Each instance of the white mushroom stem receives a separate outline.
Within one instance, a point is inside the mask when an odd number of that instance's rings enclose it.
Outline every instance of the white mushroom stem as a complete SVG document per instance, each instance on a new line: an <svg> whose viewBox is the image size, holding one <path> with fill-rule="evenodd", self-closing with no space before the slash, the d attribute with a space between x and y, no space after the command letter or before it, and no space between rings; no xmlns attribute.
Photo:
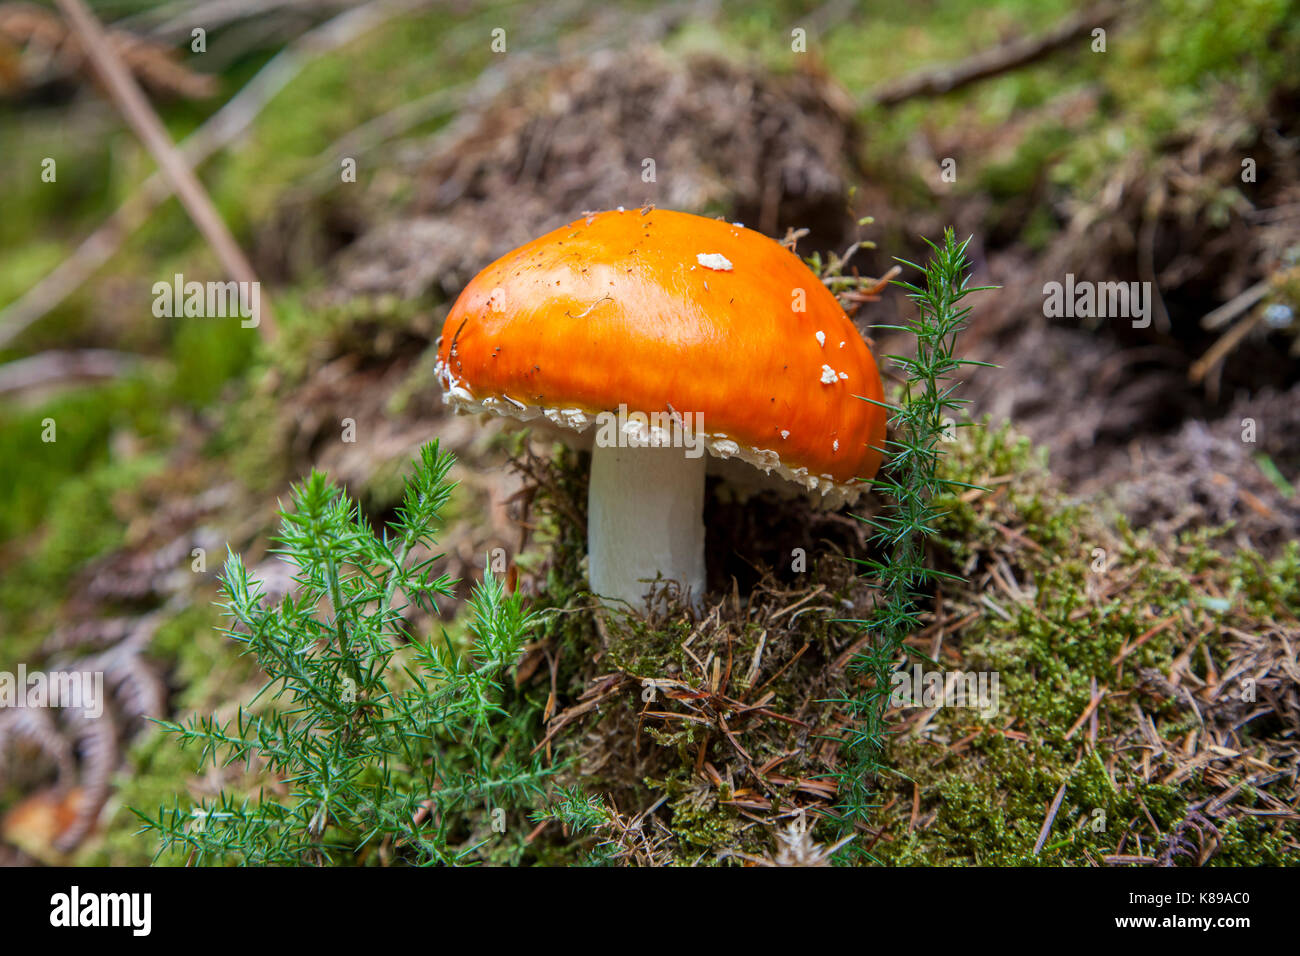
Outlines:
<svg viewBox="0 0 1300 956"><path fill-rule="evenodd" d="M589 580L594 593L609 601L624 601L639 610L645 607L645 598L656 576L679 582L692 603L698 604L705 591L704 526L702 516L705 479L705 454L689 458L684 447L604 447L597 445L593 450L589 490L588 535Z"/></svg>

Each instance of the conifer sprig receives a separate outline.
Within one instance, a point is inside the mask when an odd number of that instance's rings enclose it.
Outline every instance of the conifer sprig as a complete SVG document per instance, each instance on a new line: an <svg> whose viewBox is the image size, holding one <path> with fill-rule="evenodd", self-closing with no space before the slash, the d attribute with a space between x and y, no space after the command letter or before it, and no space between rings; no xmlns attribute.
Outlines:
<svg viewBox="0 0 1300 956"><path fill-rule="evenodd" d="M882 449L887 461L873 488L890 503L887 511L865 521L874 529L870 540L881 556L860 562L878 590L877 611L870 620L853 621L869 631L873 637L848 667L862 690L839 701L851 720L842 741L844 763L838 773L839 820L847 832L867 822L870 813L886 730L883 720L891 690L891 675L905 649L904 638L920 628L921 599L936 580L955 577L926 563L926 545L942 512L933 502L941 492L973 486L939 476L943 444L955 437L955 428L971 424L955 420L965 401L953 396L958 383L952 378L963 367L989 364L957 358L956 342L972 310L961 303L970 293L993 288L969 286L968 240L958 243L950 227L939 244L925 240L933 254L924 267L903 260L899 262L923 273L919 282L896 281L917 307L915 318L904 326L877 326L911 334L916 340L916 354L886 356L906 375L895 405L875 402L888 410L890 438ZM864 853L860 841L853 841L845 852Z"/></svg>
<svg viewBox="0 0 1300 956"><path fill-rule="evenodd" d="M456 652L444 630L440 640L416 638L406 625L406 601L436 615L438 599L452 596L455 581L435 572L434 529L455 485L446 479L454 459L432 443L421 450L395 521L377 537L356 505L322 474L315 472L292 492L292 508L284 510L275 552L296 568L293 591L277 605L270 605L238 556L230 554L222 574L223 608L233 624L223 632L246 645L268 676L261 708L242 707L231 721L209 717L162 725L186 746L200 747L203 766L243 765L268 781L256 798L222 794L193 808L177 805L141 819L162 840L159 853L180 849L194 863L341 864L364 862L457 863L481 858L483 845L504 831L506 808L539 803L547 770L528 755L501 704L504 672L513 665L536 618L489 573L468 599L470 649Z"/></svg>

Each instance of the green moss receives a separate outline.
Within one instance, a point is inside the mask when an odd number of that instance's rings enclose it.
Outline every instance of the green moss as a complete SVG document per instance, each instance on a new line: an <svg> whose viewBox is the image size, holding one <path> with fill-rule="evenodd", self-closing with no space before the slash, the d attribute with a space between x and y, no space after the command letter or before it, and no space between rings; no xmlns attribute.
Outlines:
<svg viewBox="0 0 1300 956"><path fill-rule="evenodd" d="M1160 30L1149 39L1149 48L1155 52L1159 75L1168 85L1202 86L1216 79L1240 77L1244 63L1259 69L1269 81L1294 80L1294 73L1287 68L1283 52L1300 44L1300 27L1292 0L1235 0L1229 3L1218 0L1158 0L1155 16L1177 28Z"/></svg>
<svg viewBox="0 0 1300 956"><path fill-rule="evenodd" d="M641 618L629 615L610 619L610 660L615 666L630 673L646 676L679 673L686 667L690 657L681 645L690 635L693 628L688 620L681 618L653 624Z"/></svg>
<svg viewBox="0 0 1300 956"><path fill-rule="evenodd" d="M70 390L35 408L0 404L0 482L0 541L28 532L54 512L56 490L62 482L73 482L101 466L110 471L117 467L110 459L110 437L119 431L147 440L165 438L169 434L165 421L150 395L150 383L144 376L133 376L107 385Z"/></svg>
<svg viewBox="0 0 1300 956"><path fill-rule="evenodd" d="M1146 780L1131 770L1128 755L1112 752L1105 732L1095 747L1086 740L1086 727L1066 737L1091 700L1092 683L1109 690L1097 712L1101 728L1131 726L1135 700L1165 741L1204 731L1197 715L1178 701L1142 692L1143 673L1165 674L1187 645L1187 633L1217 633L1226 613L1243 629L1284 609L1295 613L1298 550L1292 546L1272 562L1242 551L1227 558L1213 547L1217 532L1209 531L1182 540L1173 559L1121 521L1113 530L1066 502L1051 487L1030 448L1009 431L974 429L954 448L945 466L954 476L976 483L998 474L1015 473L1015 488L952 500L942 528L949 555L961 562L981 562L992 548L1005 555L1025 594L1020 602L987 590L1008 617L990 610L948 639L961 647L961 668L997 672L1000 686L1000 713L986 724L971 709L939 708L926 726L927 736L894 735L887 760L898 775L882 781L886 835L872 852L880 861L893 864L1092 865L1114 852L1126 832L1125 853L1149 853L1182 833L1180 847L1199 847L1197 808L1222 790L1194 771L1166 784L1167 765ZM1282 863L1300 860L1294 838L1266 819L1243 816L1230 821L1218 817L1215 863ZM1038 855L1032 852L1047 812L1062 782L1066 788L1050 833ZM997 524L1040 542L1039 548L1012 547ZM1207 577L1228 597L1225 604L1202 602ZM920 820L912 826L913 782L920 789ZM1187 664L1192 674L1207 678L1198 654ZM1094 547L1107 551L1104 571L1095 570ZM1220 667L1227 652L1222 642L1209 643ZM951 743L969 738L962 751L949 751ZM1196 862L1180 852L1174 862ZM1173 626L1155 629L1173 614Z"/></svg>
<svg viewBox="0 0 1300 956"><path fill-rule="evenodd" d="M677 862L688 863L703 859L712 863L712 858L724 850L739 850L743 852L761 852L762 847L745 837L743 817L733 809L720 804L717 792L692 782L689 770L683 769L661 779L649 779L644 782L650 791L666 793L671 811L670 827L679 846Z"/></svg>
<svg viewBox="0 0 1300 956"><path fill-rule="evenodd" d="M1236 552L1230 560L1229 577L1231 588L1243 601L1249 614L1256 617L1267 618L1281 609L1294 616L1300 616L1300 542L1290 542L1281 555L1269 562L1256 553L1244 550Z"/></svg>
<svg viewBox="0 0 1300 956"><path fill-rule="evenodd" d="M1042 551L1059 554L1075 544L1083 507L1066 503L1048 487L1046 449L1036 449L1027 438L1015 432L1008 423L991 429L987 421L958 429L960 441L944 446L943 476L954 481L986 487L990 495L1005 496L1012 512L1019 516L1025 527L1016 529ZM980 549L1008 543L1007 533L983 517L983 496L973 492L945 494L936 498L936 505L946 511L937 538L959 565Z"/></svg>
<svg viewBox="0 0 1300 956"><path fill-rule="evenodd" d="M125 523L114 507L114 497L133 488L144 477L161 469L162 461L152 456L104 463L47 490L47 518L40 539L29 542L23 559L0 575L0 628L5 634L4 652L20 656L31 646L31 642L47 634L73 576L88 561L122 543Z"/></svg>
<svg viewBox="0 0 1300 956"><path fill-rule="evenodd" d="M976 179L976 190L986 192L995 201L1023 198L1034 190L1046 177L1046 169L1071 145L1072 133L1062 125L1045 124L1030 131L1013 155L1007 160L991 163L981 168Z"/></svg>
<svg viewBox="0 0 1300 956"><path fill-rule="evenodd" d="M176 400L197 408L203 407L217 398L225 385L233 379L238 379L253 363L258 343L257 334L234 321L223 321L204 318L182 320L176 324L171 345L175 374L172 392Z"/></svg>
<svg viewBox="0 0 1300 956"><path fill-rule="evenodd" d="M1281 827L1269 826L1266 818L1250 817L1241 817L1223 823L1217 827L1218 851L1209 863L1214 866L1300 866L1300 853L1294 848L1294 830L1289 839Z"/></svg>
<svg viewBox="0 0 1300 956"><path fill-rule="evenodd" d="M156 729L150 729L131 747L127 756L127 770L116 778L117 789L103 816L104 824L100 833L83 846L77 855L76 864L86 866L144 866L153 862L157 848L156 841L140 835L140 820L130 807L153 810L174 805L178 782L193 779L198 770L198 753L182 750L166 735ZM177 866L185 864L184 854L175 851L156 860L160 865Z"/></svg>
<svg viewBox="0 0 1300 956"><path fill-rule="evenodd" d="M253 494L265 494L279 488L291 477L288 471L291 465L285 452L291 433L292 423L286 419L283 403L277 393L275 384L267 379L264 372L261 377L250 375L250 385L240 387L220 425L209 439L204 450L207 456L225 460L231 476L238 480Z"/></svg>

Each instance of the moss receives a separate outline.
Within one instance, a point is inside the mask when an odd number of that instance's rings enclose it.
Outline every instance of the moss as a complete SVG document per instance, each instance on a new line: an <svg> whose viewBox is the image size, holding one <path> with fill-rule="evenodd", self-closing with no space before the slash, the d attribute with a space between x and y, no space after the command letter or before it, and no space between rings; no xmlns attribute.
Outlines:
<svg viewBox="0 0 1300 956"><path fill-rule="evenodd" d="M1232 557L1229 567L1229 580L1233 593L1240 595L1250 616L1266 618L1282 609L1294 616L1300 616L1300 542L1290 542L1280 556L1270 562L1253 552L1239 551Z"/></svg>
<svg viewBox="0 0 1300 956"><path fill-rule="evenodd" d="M933 821L897 840L882 842L876 851L883 862L904 865L1079 865L1097 861L1114 851L1119 832L1149 814L1164 831L1180 820L1184 804L1178 792L1170 787L1133 781L1122 788L1113 786L1097 752L1080 757L1044 743L1021 744L991 733L982 738L969 757L942 762L938 776L932 769L922 777L926 804L936 814ZM933 747L913 741L896 752L906 771L918 758L933 757ZM1034 851L1046 814L1063 782L1066 786L1051 829L1038 854Z"/></svg>
<svg viewBox="0 0 1300 956"><path fill-rule="evenodd" d="M199 409L214 401L230 380L239 378L253 360L257 345L256 333L242 328L238 322L215 321L211 319L186 319L176 324L171 346L175 372L173 394L176 400Z"/></svg>
<svg viewBox="0 0 1300 956"><path fill-rule="evenodd" d="M1072 138L1071 132L1063 126L1047 124L1030 131L1011 157L1003 161L991 163L981 168L974 179L976 191L985 193L996 202L1022 198L1032 193L1046 178L1046 171L1069 146Z"/></svg>
<svg viewBox="0 0 1300 956"><path fill-rule="evenodd" d="M1020 518L1023 526L1016 530L1044 552L1061 553L1076 543L1083 507L1066 503L1050 488L1045 449L1036 449L1026 437L1015 432L1009 424L991 429L987 421L958 429L960 441L944 446L943 476L949 480L987 488L987 493L1008 502L1009 510ZM937 540L959 566L982 548L1008 543L1007 533L984 517L985 495L972 490L938 496L934 503L946 513L937 531Z"/></svg>
<svg viewBox="0 0 1300 956"><path fill-rule="evenodd" d="M253 494L264 494L280 488L290 477L289 470L292 465L284 451L292 433L292 422L288 421L274 383L266 378L250 375L250 384L236 387L228 411L205 445L204 452L208 457L227 460L230 474L239 481Z"/></svg>
<svg viewBox="0 0 1300 956"><path fill-rule="evenodd" d="M177 795L177 782L194 778L198 769L198 753L180 750L172 738L156 729L148 731L132 745L127 756L127 770L117 777L117 789L101 817L103 824L100 831L78 850L76 863L85 866L143 866L153 862L158 848L155 843L139 834L140 819L130 808L135 807L148 812L157 812L159 807L172 807ZM175 866L185 864L183 853L171 853L156 860L160 865Z"/></svg>
<svg viewBox="0 0 1300 956"><path fill-rule="evenodd" d="M682 645L693 629L690 620L679 618L660 623L652 622L633 616L620 616L610 619L610 638L609 651L611 663L623 670L636 675L681 674L689 659Z"/></svg>
<svg viewBox="0 0 1300 956"><path fill-rule="evenodd" d="M134 375L102 386L72 389L35 408L0 405L0 459L6 463L0 471L0 542L31 531L56 510L58 489L62 483L76 484L86 473L132 467L111 459L110 445L113 434L129 434L146 442L169 438L170 427L150 396L150 382L145 375ZM54 440L46 441L52 426Z"/></svg>
<svg viewBox="0 0 1300 956"><path fill-rule="evenodd" d="M39 538L25 542L23 559L0 574L0 628L5 632L4 653L14 660L29 652L36 642L48 635L66 595L68 583L89 560L110 551L124 540L126 517L118 511L119 496L162 467L162 461L152 455L120 461L109 460L55 486L46 488L48 515Z"/></svg>
<svg viewBox="0 0 1300 956"><path fill-rule="evenodd" d="M1227 822L1217 828L1218 850L1209 863L1214 866L1300 866L1300 853L1295 848L1293 832L1289 839L1279 826L1270 826L1264 818L1241 817Z"/></svg>
<svg viewBox="0 0 1300 956"><path fill-rule="evenodd" d="M1200 809L1222 789L1194 770L1167 784L1168 764L1145 779L1113 745L1114 732L1134 725L1134 701L1166 742L1205 732L1199 715L1175 699L1147 689L1146 676L1167 674L1192 634L1217 633L1229 608L1237 625L1250 630L1286 608L1293 614L1298 553L1293 547L1272 562L1245 552L1226 557L1214 548L1215 530L1184 538L1172 555L1122 523L1108 529L1054 492L1027 445L1007 429L968 433L945 464L953 476L977 483L993 474L1016 473L1016 489L952 499L941 529L949 558L978 567L995 548L1015 573L1026 596L1017 603L986 590L1009 617L986 612L948 639L960 648L961 667L993 671L1000 676L1000 713L987 723L961 708L936 709L920 737L907 732L892 736L887 761L897 774L882 780L882 838L872 852L882 862L898 864L1093 865L1115 852L1122 834L1128 854L1163 852L1177 863L1194 862L1207 827ZM1214 862L1284 862L1298 859L1295 835L1264 818L1215 816ZM1080 731L1066 737L1090 703L1093 682L1109 689L1096 714L1103 731L1094 747ZM1063 782L1066 788L1050 833L1038 855L1032 852L1048 809ZM1039 548L1013 547L994 524L1033 537ZM1224 606L1199 600L1208 589L1232 595ZM1094 571L1093 547L1107 551L1105 571ZM1228 652L1223 642L1209 642L1220 668ZM1202 661L1191 660L1190 672L1205 680ZM914 785L920 813L913 821ZM1172 615L1172 626L1156 629Z"/></svg>
<svg viewBox="0 0 1300 956"><path fill-rule="evenodd" d="M745 838L743 821L738 812L719 803L719 795L692 782L688 770L681 770L666 778L645 780L649 790L666 794L671 812L670 827L679 847L676 857L679 862L687 863L703 859L708 861L724 850L756 851L761 849Z"/></svg>

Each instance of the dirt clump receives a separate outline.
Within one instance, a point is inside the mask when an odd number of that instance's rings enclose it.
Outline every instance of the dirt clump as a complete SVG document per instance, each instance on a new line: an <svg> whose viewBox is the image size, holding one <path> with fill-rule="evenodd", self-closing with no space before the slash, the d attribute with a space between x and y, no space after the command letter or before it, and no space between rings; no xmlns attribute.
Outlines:
<svg viewBox="0 0 1300 956"><path fill-rule="evenodd" d="M409 213L371 229L340 257L337 282L347 293L453 296L485 263L588 210L651 205L685 211L724 214L773 236L790 227L810 228L816 241L832 245L841 242L850 220L846 212L856 139L850 100L831 80L812 72L780 77L709 56L677 60L645 48L635 52L605 51L508 86L478 117L423 162Z"/></svg>

